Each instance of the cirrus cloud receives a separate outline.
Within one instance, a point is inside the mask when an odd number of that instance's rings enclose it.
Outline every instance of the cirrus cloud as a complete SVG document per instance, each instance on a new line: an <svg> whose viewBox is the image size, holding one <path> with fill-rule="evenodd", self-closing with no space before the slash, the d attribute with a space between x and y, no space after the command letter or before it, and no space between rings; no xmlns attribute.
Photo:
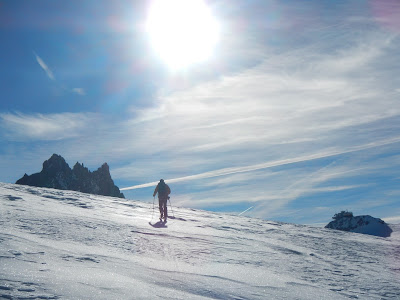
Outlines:
<svg viewBox="0 0 400 300"><path fill-rule="evenodd" d="M59 140L81 136L86 133L88 128L91 128L98 116L93 113L73 113L51 114L34 114L12 113L1 113L0 116L1 125L9 140L44 140L48 141L55 140Z"/></svg>

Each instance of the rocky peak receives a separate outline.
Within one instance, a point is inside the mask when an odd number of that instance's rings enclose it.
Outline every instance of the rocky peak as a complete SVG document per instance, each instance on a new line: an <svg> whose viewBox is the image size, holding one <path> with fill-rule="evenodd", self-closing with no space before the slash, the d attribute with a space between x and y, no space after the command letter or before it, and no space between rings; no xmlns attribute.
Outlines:
<svg viewBox="0 0 400 300"><path fill-rule="evenodd" d="M43 168L41 172L30 175L30 176L26 174L15 183L19 184L42 187L46 187L67 190L73 190L87 193L124 198L118 187L114 185L114 183L111 177L108 164L104 163L98 170L91 172L84 165L77 162L74 166L72 170L61 155L53 154L50 158L43 163Z"/></svg>
<svg viewBox="0 0 400 300"><path fill-rule="evenodd" d="M99 168L107 172L109 172L109 167L107 163L105 163Z"/></svg>
<svg viewBox="0 0 400 300"><path fill-rule="evenodd" d="M55 154L53 154L48 160L44 161L43 166L42 172L49 173L54 173L70 171L70 169L64 158L59 155Z"/></svg>
<svg viewBox="0 0 400 300"><path fill-rule="evenodd" d="M111 177L108 164L106 163L105 162L102 166L95 171L93 172L93 176L98 176L96 177L102 178L107 180L111 180Z"/></svg>
<svg viewBox="0 0 400 300"><path fill-rule="evenodd" d="M81 164L78 162L77 161L72 170L75 175L78 174L84 174L89 173L89 172L88 168L84 167L83 163Z"/></svg>
<svg viewBox="0 0 400 300"><path fill-rule="evenodd" d="M84 165L82 164L84 163L80 164L79 162L76 162L73 168L74 169L85 169Z"/></svg>

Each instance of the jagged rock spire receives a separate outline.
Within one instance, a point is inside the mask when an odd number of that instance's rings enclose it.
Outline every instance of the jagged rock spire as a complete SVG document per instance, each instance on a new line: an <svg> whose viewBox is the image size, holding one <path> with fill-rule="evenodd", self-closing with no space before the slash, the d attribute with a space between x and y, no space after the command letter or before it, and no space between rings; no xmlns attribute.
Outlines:
<svg viewBox="0 0 400 300"><path fill-rule="evenodd" d="M41 172L30 175L25 174L21 179L17 180L17 184L27 185L41 187L46 187L65 190L73 190L88 193L124 198L124 195L120 192L119 188L115 186L110 174L108 164L104 163L98 170L91 172L82 164L78 162L75 164L72 170L61 155L53 154L50 158L43 163L43 168Z"/></svg>

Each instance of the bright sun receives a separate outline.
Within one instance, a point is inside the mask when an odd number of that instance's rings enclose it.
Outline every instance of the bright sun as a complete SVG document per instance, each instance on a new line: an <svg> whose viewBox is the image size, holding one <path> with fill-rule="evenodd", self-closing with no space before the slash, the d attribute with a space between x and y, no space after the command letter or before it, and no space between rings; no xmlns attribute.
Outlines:
<svg viewBox="0 0 400 300"><path fill-rule="evenodd" d="M218 27L217 23L206 4L201 0L156 0L151 4L146 26L153 47L158 54L169 67L175 70L185 68L191 64L203 61L210 56L217 41L218 37Z"/></svg>

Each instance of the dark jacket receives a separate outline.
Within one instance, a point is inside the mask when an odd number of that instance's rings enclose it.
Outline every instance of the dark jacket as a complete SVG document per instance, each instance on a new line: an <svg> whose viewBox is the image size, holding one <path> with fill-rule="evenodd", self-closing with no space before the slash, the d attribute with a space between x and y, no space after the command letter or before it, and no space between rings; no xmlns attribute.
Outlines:
<svg viewBox="0 0 400 300"><path fill-rule="evenodd" d="M171 191L169 187L166 183L162 182L164 183L159 182L154 191L153 196L154 197L158 193L158 197L160 199L167 199L169 194L171 193ZM159 188L160 184L164 184L165 186L165 192L162 194L159 193L158 192L159 192Z"/></svg>

